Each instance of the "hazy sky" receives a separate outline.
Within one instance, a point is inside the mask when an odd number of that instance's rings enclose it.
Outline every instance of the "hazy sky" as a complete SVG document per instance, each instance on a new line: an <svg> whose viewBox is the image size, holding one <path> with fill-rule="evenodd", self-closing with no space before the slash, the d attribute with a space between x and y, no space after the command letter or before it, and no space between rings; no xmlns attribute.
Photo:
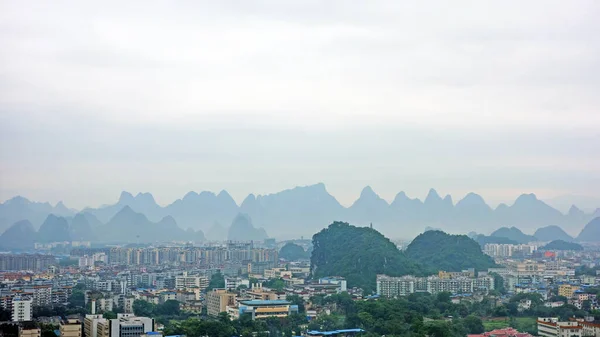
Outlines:
<svg viewBox="0 0 600 337"><path fill-rule="evenodd" d="M249 193L270 193L295 186L324 182L332 194L348 206L367 184L389 201L402 189L412 196L423 198L431 186L458 199L471 190L480 193L492 204L512 200L522 192L533 192L544 198L568 195L599 197L600 183L600 3L596 1L307 1L99 1L1 1L0 11L0 201L19 194L35 200L56 202L62 200L71 207L95 206L116 201L121 190L152 192L159 203L166 204L190 191L227 189L239 203Z"/></svg>

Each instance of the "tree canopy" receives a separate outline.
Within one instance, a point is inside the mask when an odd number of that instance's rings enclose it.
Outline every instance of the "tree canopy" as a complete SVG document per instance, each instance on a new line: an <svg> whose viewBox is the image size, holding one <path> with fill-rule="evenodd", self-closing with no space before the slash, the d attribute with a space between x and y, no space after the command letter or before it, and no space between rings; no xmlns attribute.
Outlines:
<svg viewBox="0 0 600 337"><path fill-rule="evenodd" d="M307 252L299 245L292 242L288 242L281 248L279 253L279 257L284 259L293 261L294 260L306 259L309 257Z"/></svg>
<svg viewBox="0 0 600 337"><path fill-rule="evenodd" d="M334 276L341 276L346 278L349 286L362 287L368 294L375 289L376 275L381 274L396 276L418 273L421 271L416 264L405 256L390 240L372 228L352 226L343 222L335 222L328 227L313 236L313 250L311 258L311 270L313 277Z"/></svg>

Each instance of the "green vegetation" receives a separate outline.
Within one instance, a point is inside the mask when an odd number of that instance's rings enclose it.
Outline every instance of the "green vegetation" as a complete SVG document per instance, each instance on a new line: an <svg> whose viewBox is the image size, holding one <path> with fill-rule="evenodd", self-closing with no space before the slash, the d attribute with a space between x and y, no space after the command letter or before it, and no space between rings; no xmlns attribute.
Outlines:
<svg viewBox="0 0 600 337"><path fill-rule="evenodd" d="M465 235L452 235L439 231L428 231L416 237L407 248L406 253L408 257L421 264L431 272L434 273L441 270L448 271L459 271L469 268L474 268L477 270L486 270L491 267L497 267L492 258L482 252L480 246L473 240Z"/></svg>
<svg viewBox="0 0 600 337"><path fill-rule="evenodd" d="M136 316L141 316L150 317L161 316L165 317L179 316L180 314L179 302L175 300L168 300L163 303L158 305L142 300L135 300L133 304L133 311Z"/></svg>
<svg viewBox="0 0 600 337"><path fill-rule="evenodd" d="M222 272L218 271L211 276L211 281L210 279L209 285L206 290L209 291L213 289L225 288L225 281L224 276L220 273Z"/></svg>
<svg viewBox="0 0 600 337"><path fill-rule="evenodd" d="M282 291L285 287L285 283L282 278L277 278L275 279L271 279L263 283L263 287L264 287L272 289L276 291Z"/></svg>
<svg viewBox="0 0 600 337"><path fill-rule="evenodd" d="M582 251L584 248L580 244L572 242L568 242L563 240L554 240L539 249L544 250L563 250Z"/></svg>
<svg viewBox="0 0 600 337"><path fill-rule="evenodd" d="M483 321L483 324L485 331L490 331L496 329L502 329L508 327L512 327L520 331L524 332L528 332L534 335L537 335L537 325L535 317L501 317L499 318L492 318Z"/></svg>
<svg viewBox="0 0 600 337"><path fill-rule="evenodd" d="M376 274L385 274L395 276L420 273L418 266L397 249L396 245L374 229L365 227L356 227L343 222L335 222L327 228L322 230L313 236L313 250L311 258L311 268L313 277L334 276L342 276L346 278L350 287L362 287L367 294L375 290Z"/></svg>
<svg viewBox="0 0 600 337"><path fill-rule="evenodd" d="M291 261L310 258L309 257L308 253L300 246L292 242L288 242L280 249L279 256L281 258Z"/></svg>

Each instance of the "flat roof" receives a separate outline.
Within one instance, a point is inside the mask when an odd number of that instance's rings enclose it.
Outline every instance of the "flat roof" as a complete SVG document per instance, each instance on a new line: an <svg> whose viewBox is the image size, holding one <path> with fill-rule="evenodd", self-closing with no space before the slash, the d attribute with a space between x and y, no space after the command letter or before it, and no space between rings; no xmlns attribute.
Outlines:
<svg viewBox="0 0 600 337"><path fill-rule="evenodd" d="M287 305L291 304L291 302L284 300L243 300L239 302L245 305L255 306L280 305Z"/></svg>

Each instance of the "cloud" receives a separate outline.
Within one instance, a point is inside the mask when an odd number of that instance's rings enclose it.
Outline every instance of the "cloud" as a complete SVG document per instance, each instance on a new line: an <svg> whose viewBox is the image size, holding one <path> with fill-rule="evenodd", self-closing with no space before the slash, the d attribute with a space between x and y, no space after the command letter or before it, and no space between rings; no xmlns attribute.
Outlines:
<svg viewBox="0 0 600 337"><path fill-rule="evenodd" d="M98 5L84 2L5 2L0 5L0 143L1 199L20 192L57 201L63 195L85 204L103 203L122 189L156 190L158 198L172 199L192 188L228 188L239 199L249 192L270 192L296 185L325 181L342 201L350 201L366 183L377 187L388 198L402 188L418 194L432 186L461 193L471 188L489 192L489 197L506 198L505 190L522 189L587 195L600 188L596 172L598 147L600 48L597 38L599 5L597 1L506 1L480 2L463 0L418 2L376 1L365 2L329 1L258 1L104 2ZM96 192L80 197L79 185Z"/></svg>

